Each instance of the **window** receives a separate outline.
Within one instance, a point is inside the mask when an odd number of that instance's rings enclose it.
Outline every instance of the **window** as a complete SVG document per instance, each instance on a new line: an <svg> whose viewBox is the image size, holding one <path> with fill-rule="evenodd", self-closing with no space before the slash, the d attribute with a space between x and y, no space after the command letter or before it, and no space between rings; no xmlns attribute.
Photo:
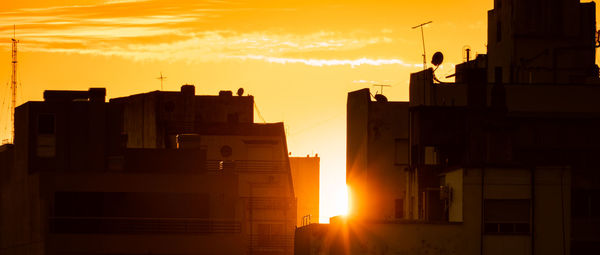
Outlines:
<svg viewBox="0 0 600 255"><path fill-rule="evenodd" d="M572 200L571 207L572 217L580 219L600 219L600 190L591 190L575 189L572 193Z"/></svg>
<svg viewBox="0 0 600 255"><path fill-rule="evenodd" d="M56 147L55 126L55 116L52 114L39 114L37 117L37 132L38 134L36 138L37 147L36 148L36 156L43 158L50 158L55 157L56 153Z"/></svg>
<svg viewBox="0 0 600 255"><path fill-rule="evenodd" d="M284 229L284 224L258 224L258 245L263 246L268 246L279 245L286 241L284 234L285 234Z"/></svg>
<svg viewBox="0 0 600 255"><path fill-rule="evenodd" d="M438 159L437 148L432 146L426 146L425 149L425 165L438 165L439 163Z"/></svg>
<svg viewBox="0 0 600 255"><path fill-rule="evenodd" d="M239 114L237 113L229 113L231 114L227 114L227 119L228 123L238 123L239 121Z"/></svg>
<svg viewBox="0 0 600 255"><path fill-rule="evenodd" d="M501 84L503 79L502 78L503 72L502 67L495 67L494 71L494 75L495 83L500 84Z"/></svg>
<svg viewBox="0 0 600 255"><path fill-rule="evenodd" d="M48 220L48 229L50 233L99 234L184 234L241 233L241 222L233 221L212 220L210 216L210 195L205 193L116 192L56 192L54 196L53 213Z"/></svg>
<svg viewBox="0 0 600 255"><path fill-rule="evenodd" d="M56 192L54 198L54 217L122 217L145 218L209 218L209 203L210 199L208 194L182 193L140 193L134 192L130 193L126 192Z"/></svg>
<svg viewBox="0 0 600 255"><path fill-rule="evenodd" d="M500 21L498 21L497 24L496 32L497 38L496 38L497 40L495 41L500 42L502 39L502 25Z"/></svg>
<svg viewBox="0 0 600 255"><path fill-rule="evenodd" d="M55 122L54 115L50 114L42 114L38 115L38 134L54 134L55 132Z"/></svg>
<svg viewBox="0 0 600 255"><path fill-rule="evenodd" d="M409 150L408 139L395 139L395 164L398 165L408 165L409 163Z"/></svg>
<svg viewBox="0 0 600 255"><path fill-rule="evenodd" d="M175 103L172 101L168 101L170 102L166 102L164 106L165 112L170 113L174 112L175 108Z"/></svg>
<svg viewBox="0 0 600 255"><path fill-rule="evenodd" d="M404 203L403 199L396 199L395 202L395 218L398 219L404 218Z"/></svg>
<svg viewBox="0 0 600 255"><path fill-rule="evenodd" d="M486 234L530 234L530 199L486 199L484 202L484 230Z"/></svg>

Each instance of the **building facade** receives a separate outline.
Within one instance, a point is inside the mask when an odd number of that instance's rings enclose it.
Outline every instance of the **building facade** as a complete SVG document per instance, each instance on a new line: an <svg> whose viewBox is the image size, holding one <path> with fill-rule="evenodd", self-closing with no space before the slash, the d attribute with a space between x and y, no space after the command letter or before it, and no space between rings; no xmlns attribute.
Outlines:
<svg viewBox="0 0 600 255"><path fill-rule="evenodd" d="M377 180L399 174L393 169L369 164L368 141L377 130L364 124L374 113L367 107L355 107L354 99L357 93L370 101L369 92L354 91L348 95L348 183L359 208L352 208L357 216L339 220L329 225L311 225L296 231L296 254L589 254L600 249L600 212L596 205L600 200L600 175L594 160L600 146L600 105L595 97L600 94L600 82L595 62L595 4L568 0L542 1L497 1L488 16L488 53L456 66L456 83L438 82L432 68L411 75L408 107L400 114L390 115L388 122L399 121L408 127L408 149L404 155L409 161L403 182L386 183ZM389 191L396 186L404 186L406 217L394 220L382 216L381 207L372 205L384 198L390 206ZM395 130L386 139L389 146L372 145L392 152L391 142L404 134ZM385 164L392 164L392 157L387 157ZM390 104L384 100L373 104Z"/></svg>
<svg viewBox="0 0 600 255"><path fill-rule="evenodd" d="M297 199L297 226L301 226L313 223L319 222L320 183L320 157L316 155L312 157L308 155L305 157L290 157L290 167L292 174L294 189Z"/></svg>
<svg viewBox="0 0 600 255"><path fill-rule="evenodd" d="M408 102L372 101L368 88L348 93L347 108L347 162L346 181L349 188L351 205L350 213L355 217L370 219L385 220L404 219L410 214L408 210L410 201L406 199L409 189L407 185L409 178L408 174L409 160L408 155L409 147Z"/></svg>
<svg viewBox="0 0 600 255"><path fill-rule="evenodd" d="M180 92L153 92L105 101L105 89L91 89L87 91L45 91L43 102L28 102L18 107L15 116L15 145L4 145L0 151L2 182L0 248L3 254L293 254L293 237L296 221L296 207L283 124L253 124L253 98L249 96L232 96L230 92L221 92L219 96L195 96L194 87L186 84Z"/></svg>

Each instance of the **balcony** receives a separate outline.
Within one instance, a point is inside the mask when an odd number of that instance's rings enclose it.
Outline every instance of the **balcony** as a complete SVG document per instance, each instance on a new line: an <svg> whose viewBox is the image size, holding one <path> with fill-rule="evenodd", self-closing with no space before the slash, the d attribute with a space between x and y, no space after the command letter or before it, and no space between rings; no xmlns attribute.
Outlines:
<svg viewBox="0 0 600 255"><path fill-rule="evenodd" d="M221 161L217 160L206 160L206 171L210 173L217 173L224 170L232 170L237 173L261 173L265 174L278 173L285 173L288 168L288 161L274 161L252 160L244 160L232 161L225 160Z"/></svg>
<svg viewBox="0 0 600 255"><path fill-rule="evenodd" d="M114 217L51 217L49 220L49 227L50 233L61 234L224 234L241 233L241 223L237 221L224 221L203 219L185 218L136 218Z"/></svg>

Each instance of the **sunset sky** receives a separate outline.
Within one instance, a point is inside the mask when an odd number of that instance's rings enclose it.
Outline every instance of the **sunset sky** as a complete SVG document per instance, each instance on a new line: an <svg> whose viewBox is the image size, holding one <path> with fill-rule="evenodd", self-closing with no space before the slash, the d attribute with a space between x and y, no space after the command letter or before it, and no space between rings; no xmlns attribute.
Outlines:
<svg viewBox="0 0 600 255"><path fill-rule="evenodd" d="M443 51L446 61L437 76L453 74L455 65L463 60L462 48L468 44L475 53L485 53L487 12L493 5L493 0L419 1L255 1L113 0L107 1L91 0L73 1L24 0L20 1L3 1L0 17L0 89L2 103L0 133L3 140L9 136L8 115L10 68L10 41L15 23L19 47L19 104L31 100L41 100L44 89L63 89L86 90L90 87L106 87L109 98L161 89L157 78L161 72L167 77L164 90L178 90L182 84L195 84L197 94L217 94L219 90L236 90L241 86L254 97L260 112L267 122L285 122L289 151L298 156L318 153L321 158L321 222L327 222L328 218L343 212L345 177L345 121L347 92L367 87L377 90L372 84L391 84L383 93L391 100L407 100L409 74L422 68L421 32L410 27L430 20L434 23L424 28L428 61L434 52Z"/></svg>

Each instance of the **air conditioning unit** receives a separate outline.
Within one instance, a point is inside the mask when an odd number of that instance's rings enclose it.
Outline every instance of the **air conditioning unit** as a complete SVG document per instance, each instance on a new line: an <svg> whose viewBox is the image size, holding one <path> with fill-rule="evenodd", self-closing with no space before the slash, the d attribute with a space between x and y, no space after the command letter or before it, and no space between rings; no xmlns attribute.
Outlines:
<svg viewBox="0 0 600 255"><path fill-rule="evenodd" d="M439 194L440 200L445 200L452 201L452 188L448 186L440 186L440 196Z"/></svg>

